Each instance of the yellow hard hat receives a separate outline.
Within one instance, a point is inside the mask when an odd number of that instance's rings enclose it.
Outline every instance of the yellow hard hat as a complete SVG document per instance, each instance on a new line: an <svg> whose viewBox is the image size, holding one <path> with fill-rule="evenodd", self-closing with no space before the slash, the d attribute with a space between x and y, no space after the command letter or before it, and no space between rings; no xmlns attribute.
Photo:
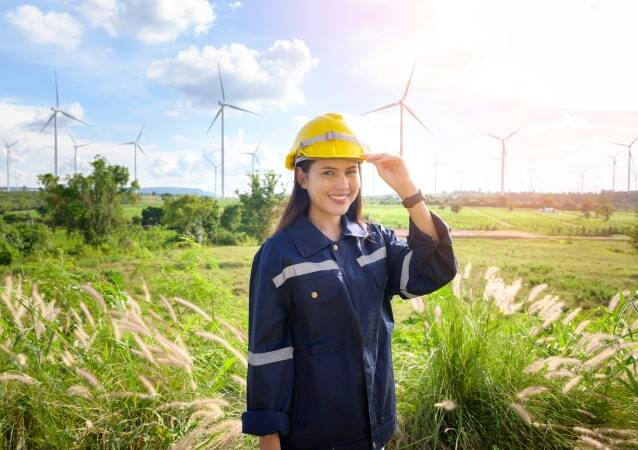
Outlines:
<svg viewBox="0 0 638 450"><path fill-rule="evenodd" d="M285 167L290 170L294 170L296 162L305 159L328 159L339 158L363 161L365 150L363 144L359 142L352 131L343 120L341 115L334 113L328 113L321 116L316 117L305 124L298 133L291 149L285 159Z"/></svg>

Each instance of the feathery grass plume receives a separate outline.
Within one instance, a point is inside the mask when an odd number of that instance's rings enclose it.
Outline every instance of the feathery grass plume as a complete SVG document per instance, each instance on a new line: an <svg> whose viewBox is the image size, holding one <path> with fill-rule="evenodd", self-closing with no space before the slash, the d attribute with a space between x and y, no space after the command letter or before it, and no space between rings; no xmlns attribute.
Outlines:
<svg viewBox="0 0 638 450"><path fill-rule="evenodd" d="M149 399L153 397L148 394L128 391L118 391L114 392L108 393L108 397L111 398L130 398Z"/></svg>
<svg viewBox="0 0 638 450"><path fill-rule="evenodd" d="M161 324L166 324L166 321L158 314L151 309L149 307L146 312L154 319L156 323Z"/></svg>
<svg viewBox="0 0 638 450"><path fill-rule="evenodd" d="M602 363L616 354L618 348L610 347L605 349L600 352L595 356L591 358L584 363L584 366L592 370L599 368Z"/></svg>
<svg viewBox="0 0 638 450"><path fill-rule="evenodd" d="M16 355L15 360L18 366L22 367L20 368L25 368L27 364L27 358L25 354L21 353L17 354Z"/></svg>
<svg viewBox="0 0 638 450"><path fill-rule="evenodd" d="M89 400L93 397L92 396L89 389L84 386L80 385L71 385L67 390L67 394L71 396L76 396L84 398L88 400Z"/></svg>
<svg viewBox="0 0 638 450"><path fill-rule="evenodd" d="M581 321L574 331L575 334L581 334L584 330L591 322L591 320L583 320L585 321Z"/></svg>
<svg viewBox="0 0 638 450"><path fill-rule="evenodd" d="M577 307L577 308L571 311L563 318L562 323L563 325L567 325L571 323L575 317L579 314L582 309L581 307Z"/></svg>
<svg viewBox="0 0 638 450"><path fill-rule="evenodd" d="M528 425L531 425L532 421L531 417L527 411L521 404L517 403L511 403L510 406L513 411Z"/></svg>
<svg viewBox="0 0 638 450"><path fill-rule="evenodd" d="M451 400L447 399L434 404L433 406L438 409L443 410L447 412L454 410L456 407L456 403Z"/></svg>
<svg viewBox="0 0 638 450"><path fill-rule="evenodd" d="M241 353L234 347L228 342L219 336L208 332L197 331L195 334L200 337L220 344L233 354L247 369L248 365L247 360L242 353Z"/></svg>
<svg viewBox="0 0 638 450"><path fill-rule="evenodd" d="M212 322L212 319L209 314L208 314L199 307L188 301L180 297L173 297L173 299L178 303L186 307L202 317L203 318L208 322Z"/></svg>
<svg viewBox="0 0 638 450"><path fill-rule="evenodd" d="M580 366L581 362L578 358L567 357L553 356L546 359L546 364L549 371L554 371L559 369L563 366Z"/></svg>
<svg viewBox="0 0 638 450"><path fill-rule="evenodd" d="M203 418L198 425L194 429L184 436L178 441L171 446L171 450L191 450L194 446L194 442L201 436L205 433L206 429L210 423L217 419L210 415Z"/></svg>
<svg viewBox="0 0 638 450"><path fill-rule="evenodd" d="M490 266L486 271L484 275L484 279L487 280L491 279L496 273L499 269L497 267L493 266Z"/></svg>
<svg viewBox="0 0 638 450"><path fill-rule="evenodd" d="M596 428L593 430L597 433L605 435L609 435L626 438L638 438L638 430L628 429L604 428Z"/></svg>
<svg viewBox="0 0 638 450"><path fill-rule="evenodd" d="M89 323L94 330L96 328L96 324L94 319L92 315L86 305L81 301L80 302L79 307Z"/></svg>
<svg viewBox="0 0 638 450"><path fill-rule="evenodd" d="M566 394L572 390L575 386L579 384L582 378L579 374L571 379L563 386L562 391L565 395Z"/></svg>
<svg viewBox="0 0 638 450"><path fill-rule="evenodd" d="M99 385L97 378L91 373L87 370L80 368L76 368L75 371L77 375L81 377L85 380L91 385L95 387Z"/></svg>
<svg viewBox="0 0 638 450"><path fill-rule="evenodd" d="M206 398L196 399L190 402L190 406L196 408L214 408L225 407L229 406L229 402L224 399L219 397L212 397Z"/></svg>
<svg viewBox="0 0 638 450"><path fill-rule="evenodd" d="M547 284L546 285L545 283L534 286L529 293L528 296L524 302L526 303L530 303L534 302L537 296L543 291L547 288Z"/></svg>
<svg viewBox="0 0 638 450"><path fill-rule="evenodd" d="M111 319L111 323L113 331L114 336L117 341L121 341L122 335L122 333L118 325L117 320L113 319Z"/></svg>
<svg viewBox="0 0 638 450"><path fill-rule="evenodd" d="M606 450L610 450L609 447L608 447L601 442L591 437L585 436L580 436L577 442L588 446L595 449Z"/></svg>
<svg viewBox="0 0 638 450"><path fill-rule="evenodd" d="M142 384L143 384L147 391L150 396L156 396L157 392L154 386L153 385L147 378L140 374L138 377Z"/></svg>
<svg viewBox="0 0 638 450"><path fill-rule="evenodd" d="M163 305L169 314L174 323L179 323L176 314L174 310L166 298L162 295L160 295L160 299Z"/></svg>
<svg viewBox="0 0 638 450"><path fill-rule="evenodd" d="M67 367L72 368L74 367L76 362L75 359L71 353L67 350L66 350L62 353L61 357L62 361Z"/></svg>
<svg viewBox="0 0 638 450"><path fill-rule="evenodd" d="M546 363L546 359L542 359L535 361L524 369L523 372L527 374L536 373L543 369L545 367Z"/></svg>
<svg viewBox="0 0 638 450"><path fill-rule="evenodd" d="M81 286L81 289L95 299L102 309L105 311L107 310L107 306L105 301L103 297L94 287L87 283Z"/></svg>
<svg viewBox="0 0 638 450"><path fill-rule="evenodd" d="M172 342L160 333L156 331L155 338L162 348L162 356L168 356L176 360L181 361L184 366L189 368L189 372L193 365L193 358L190 354L187 348L182 342L176 343Z"/></svg>
<svg viewBox="0 0 638 450"><path fill-rule="evenodd" d="M11 299L13 290L13 282L12 278L9 274L5 279L5 289L2 295L2 299L10 314L12 318L14 323L18 329L23 329L23 325L18 310Z"/></svg>
<svg viewBox="0 0 638 450"><path fill-rule="evenodd" d="M594 437L598 435L598 434L594 432L594 431L587 428L576 426L575 425L572 429L577 433L583 435L588 435L586 436Z"/></svg>
<svg viewBox="0 0 638 450"><path fill-rule="evenodd" d="M215 319L218 322L227 329L233 334L237 337L237 339L243 342L247 342L248 338L245 332L241 329L240 328L233 325L221 318L216 316Z"/></svg>
<svg viewBox="0 0 638 450"><path fill-rule="evenodd" d="M564 378L570 378L574 376L575 374L570 371L566 369L559 369L559 370L548 372L545 374L545 378L550 380Z"/></svg>
<svg viewBox="0 0 638 450"><path fill-rule="evenodd" d="M214 419L218 419L224 415L221 409L214 410L210 409L201 409L203 410L198 410L192 413L189 417L189 421L197 420L201 420L205 418L211 417Z"/></svg>
<svg viewBox="0 0 638 450"><path fill-rule="evenodd" d="M211 444L211 450L230 448L227 446L242 433L242 421L235 419L227 419L229 420L222 421L212 426L208 431L214 434L219 432L219 437L215 439Z"/></svg>
<svg viewBox="0 0 638 450"><path fill-rule="evenodd" d="M87 350L90 348L91 344L91 339L85 331L82 325L78 325L74 330L73 334L77 339L74 344L74 346L78 343L79 343Z"/></svg>
<svg viewBox="0 0 638 450"><path fill-rule="evenodd" d="M440 324L441 324L442 320L442 310L440 305L438 304L437 304L434 309L434 315L435 323Z"/></svg>
<svg viewBox="0 0 638 450"><path fill-rule="evenodd" d="M617 307L620 300L620 296L621 296L620 292L619 292L615 294L614 295L610 300L608 304L608 310L611 312L613 312L616 308Z"/></svg>
<svg viewBox="0 0 638 450"><path fill-rule="evenodd" d="M131 333L134 339L140 350L144 356L144 358L152 364L156 366L157 366L157 362L151 352L146 345L141 337L136 333Z"/></svg>
<svg viewBox="0 0 638 450"><path fill-rule="evenodd" d="M548 390L548 388L541 386L531 386L522 390L516 394L516 397L520 400L525 400L531 396L539 394L544 392Z"/></svg>
<svg viewBox="0 0 638 450"><path fill-rule="evenodd" d="M453 279L452 284L452 289L453 295L457 298L461 298L462 294L462 276L460 272L458 272Z"/></svg>
<svg viewBox="0 0 638 450"><path fill-rule="evenodd" d="M25 384L35 384L38 382L27 374L21 373L8 372L0 373L0 382L10 381L14 381L19 382Z"/></svg>
<svg viewBox="0 0 638 450"><path fill-rule="evenodd" d="M425 306L423 300L420 296L416 297L411 298L411 305L414 312L420 313L424 312L425 308Z"/></svg>
<svg viewBox="0 0 638 450"><path fill-rule="evenodd" d="M246 379L241 377L237 375L231 375L231 379L232 379L239 385L243 388L245 389L247 385L246 380Z"/></svg>
<svg viewBox="0 0 638 450"><path fill-rule="evenodd" d="M615 336L607 333L598 332L598 333L588 334L584 334L575 346L577 350L581 350L588 354L592 354L607 345L607 341L612 342L616 340Z"/></svg>
<svg viewBox="0 0 638 450"><path fill-rule="evenodd" d="M468 262L464 268L463 279L469 279L472 269L472 263L470 262Z"/></svg>
<svg viewBox="0 0 638 450"><path fill-rule="evenodd" d="M148 303L152 302L151 301L151 296L147 285L145 281L144 277L140 277L142 285L142 287L144 295L144 300Z"/></svg>
<svg viewBox="0 0 638 450"><path fill-rule="evenodd" d="M423 325L424 331L426 334L430 332L431 327L430 323L426 320L424 320Z"/></svg>

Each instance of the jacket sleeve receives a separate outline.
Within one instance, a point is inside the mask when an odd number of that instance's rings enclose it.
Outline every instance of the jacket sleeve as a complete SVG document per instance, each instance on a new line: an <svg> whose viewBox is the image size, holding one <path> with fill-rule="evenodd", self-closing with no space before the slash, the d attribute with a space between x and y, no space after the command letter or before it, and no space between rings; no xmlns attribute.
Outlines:
<svg viewBox="0 0 638 450"><path fill-rule="evenodd" d="M389 287L391 296L400 295L402 299L407 299L430 293L439 289L452 280L457 272L457 261L453 251L452 242L450 233L451 229L437 214L430 212L439 236L438 242L418 228L410 217L409 222L409 233L407 241L398 239L393 231L380 226L385 241L388 258Z"/></svg>
<svg viewBox="0 0 638 450"><path fill-rule="evenodd" d="M289 413L293 392L293 343L290 324L290 296L287 286L275 287L272 270L274 265L266 242L258 251L253 260L249 289L249 329L247 387L247 410L242 415L242 432L254 435L265 435L278 432L285 436L289 433Z"/></svg>

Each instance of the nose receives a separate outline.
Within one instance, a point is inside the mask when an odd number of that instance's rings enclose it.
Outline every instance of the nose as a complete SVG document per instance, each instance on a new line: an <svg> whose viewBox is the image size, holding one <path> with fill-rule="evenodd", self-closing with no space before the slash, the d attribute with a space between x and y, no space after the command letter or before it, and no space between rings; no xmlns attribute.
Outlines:
<svg viewBox="0 0 638 450"><path fill-rule="evenodd" d="M337 186L339 188L343 189L344 191L348 191L350 187L350 181L348 177L345 173L338 177Z"/></svg>

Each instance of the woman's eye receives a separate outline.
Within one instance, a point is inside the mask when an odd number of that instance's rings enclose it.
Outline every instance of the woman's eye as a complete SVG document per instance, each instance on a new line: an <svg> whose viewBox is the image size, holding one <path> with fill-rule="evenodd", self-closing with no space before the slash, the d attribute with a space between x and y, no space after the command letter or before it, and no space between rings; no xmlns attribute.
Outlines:
<svg viewBox="0 0 638 450"><path fill-rule="evenodd" d="M355 175L357 174L357 170L351 170L347 172L349 173L347 174L351 175Z"/></svg>
<svg viewBox="0 0 638 450"><path fill-rule="evenodd" d="M326 175L330 175L329 176L333 174L333 171L326 171L322 174Z"/></svg>

